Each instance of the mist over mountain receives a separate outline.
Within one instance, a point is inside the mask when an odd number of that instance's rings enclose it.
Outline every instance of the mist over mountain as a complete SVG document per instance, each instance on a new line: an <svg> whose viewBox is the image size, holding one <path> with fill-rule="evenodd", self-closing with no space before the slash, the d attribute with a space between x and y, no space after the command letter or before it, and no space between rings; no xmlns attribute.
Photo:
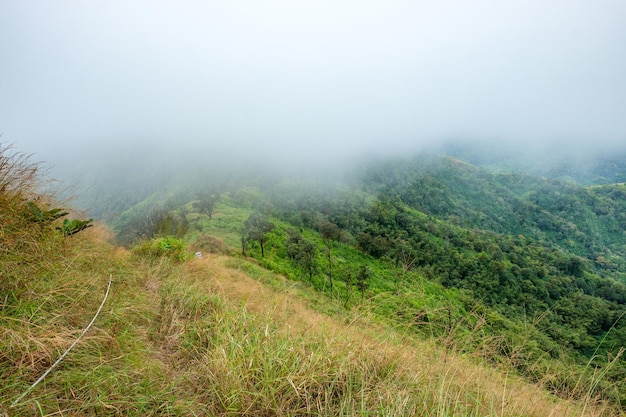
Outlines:
<svg viewBox="0 0 626 417"><path fill-rule="evenodd" d="M457 157L472 164L497 172L507 172L533 174L550 178L572 181L582 185L593 185L626 182L626 144L616 144L609 146L604 146L591 143L585 144L564 142L539 144L509 144L501 142L483 140L481 141L451 141L435 148L440 153Z"/></svg>
<svg viewBox="0 0 626 417"><path fill-rule="evenodd" d="M103 3L37 0L32 2L1 2L0 11L0 127L2 140L55 165L104 165L113 153L112 167L129 146L143 149L135 159L152 156L150 148L163 149L164 157L183 153L187 159L203 158L234 163L262 159L280 167L291 164L332 166L355 155L407 154L457 137L470 142L488 140L522 148L559 144L566 148L595 147L602 150L625 142L626 92L624 46L626 33L621 17L626 14L625 2L615 0L584 2L530 0L521 5L485 0L471 3L449 0L434 4L402 1L318 1L309 5L280 0L259 3L243 0L219 4L182 1L175 4L114 1Z"/></svg>
<svg viewBox="0 0 626 417"><path fill-rule="evenodd" d="M45 384L49 390L26 405L34 413L120 413L189 415L210 406L203 415L264 414L519 415L513 378L576 404L569 415L622 416L626 405L626 72L626 4L623 0L502 2L497 0L420 2L396 0L175 2L37 0L0 3L0 231L1 347L0 410L50 362L98 301L89 290L109 275L115 298L99 332ZM393 334L398 347L372 348L372 355L356 356L367 344L363 335L345 338L342 356L336 356L336 331L317 329L290 308L333 315L348 334L363 319L369 335L380 325ZM503 375L505 393L474 384L474 374L456 378L452 357L457 355ZM422 342L436 353L406 371L406 357L422 355ZM256 292L282 291L276 306ZM279 328L273 318L278 304L286 306ZM49 170L41 182L29 160ZM444 364L429 375L422 373L428 363ZM546 406L523 415L546 415ZM449 389L449 376L462 382ZM364 364L356 380L354 363ZM297 294L304 306L289 302ZM386 360L380 352L398 352ZM55 195L36 189L53 187Z"/></svg>
<svg viewBox="0 0 626 417"><path fill-rule="evenodd" d="M199 175L200 182L171 177L143 194L134 205L127 197L115 197L120 188L114 185L105 200L108 217L120 244L150 252L150 245L169 235L191 242L198 250L249 256L264 267L306 284L349 306L357 287L377 316L414 334L428 334L442 344L454 344L459 351L476 353L492 342L486 360L496 364L504 362L530 380L546 381L550 391L562 395L575 391L589 364L606 372L602 384L594 385L594 392L613 402L621 402L626 394L623 377L626 367L620 351L626 340L626 251L626 190L624 184L585 186L575 181L481 167L448 155L426 152L414 155L370 158L337 175L315 176L255 169L231 175ZM490 156L489 165L501 160Z"/></svg>
<svg viewBox="0 0 626 417"><path fill-rule="evenodd" d="M449 156L423 155L372 160L358 166L352 176L305 177L258 171L221 176L213 174L196 181L142 169L137 182L100 184L110 194L97 205L110 211L115 243L107 227L64 207L51 196L38 194L37 166L11 148L0 147L0 288L5 295L0 306L0 381L0 408L6 415L70 413L81 415L134 414L209 415L360 415L364 414L407 415L592 416L615 417L623 415L626 392L624 349L626 342L626 288L625 263L626 185L589 186L523 174L495 173ZM123 159L118 177L132 176L132 163ZM82 324L89 324L76 340Z"/></svg>

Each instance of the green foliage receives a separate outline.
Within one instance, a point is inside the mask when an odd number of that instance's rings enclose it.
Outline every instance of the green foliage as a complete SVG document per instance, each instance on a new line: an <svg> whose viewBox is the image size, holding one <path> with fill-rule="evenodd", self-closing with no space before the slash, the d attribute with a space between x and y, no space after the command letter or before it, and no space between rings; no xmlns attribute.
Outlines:
<svg viewBox="0 0 626 417"><path fill-rule="evenodd" d="M504 141L499 142L487 141L482 142L470 141L450 143L445 146L446 153L483 168L496 172L522 172L530 175L577 182L585 186L599 184L621 183L626 181L626 149L614 147L608 151L595 146L582 153L578 147L564 146L560 143L547 146L539 152L531 152L522 144L523 149L512 147Z"/></svg>
<svg viewBox="0 0 626 417"><path fill-rule="evenodd" d="M90 223L94 220L92 219L84 220L74 219L72 220L68 219L64 219L62 227L58 227L57 229L62 232L65 237L70 236L80 232L84 230L89 227L94 226Z"/></svg>
<svg viewBox="0 0 626 417"><path fill-rule="evenodd" d="M571 183L519 174L492 173L472 166L452 158L423 157L399 160L370 167L363 175L363 187L378 194L381 200L404 205L440 219L466 228L488 230L496 233L516 236L521 235L556 246L563 250L594 260L601 256L612 261L601 265L614 272L618 270L616 262L626 257L624 234L626 227L626 216L621 214L625 206L623 194L618 191L620 186L611 186L587 188ZM379 209L371 212L371 216L378 216L377 224L381 222Z"/></svg>
<svg viewBox="0 0 626 417"><path fill-rule="evenodd" d="M479 355L496 364L508 364L530 379L544 380L556 363L567 362L573 377L560 379L554 389L565 396L586 380L589 365L603 370L626 341L626 323L621 320L626 310L624 218L626 193L620 185L589 188L520 174L494 174L451 158L420 158L373 165L363 171L358 185L314 188L310 183L301 184L294 180L257 188L248 187L222 194L210 221L204 216L190 215L191 229L221 237L230 245L250 245L249 255L257 258L259 265L296 280L300 280L340 301L347 308L358 308L350 302L354 292L360 292L363 306L383 320L408 331L433 338L451 348ZM618 360L604 376L621 394L604 394L604 384L594 384L594 395L605 395L614 400L626 393L623 377L626 366Z"/></svg>
<svg viewBox="0 0 626 417"><path fill-rule="evenodd" d="M126 236L154 235L134 247L129 258L87 233L83 239L65 239L51 227L39 227L63 216L59 210L23 190L5 187L0 194L0 291L3 295L0 311L0 380L0 408L5 414L148 415L234 415L543 415L547 410L521 411L515 403L517 382L509 367L558 394L588 400L599 398L623 403L625 369L622 359L626 328L621 321L626 303L626 287L612 278L622 259L606 251L594 259L569 253L553 244L531 237L464 227L461 220L424 214L390 193L366 194L363 190L322 193L300 212L291 209L306 204L264 183L263 193L253 189L222 195L210 220L202 213L188 213L194 202L168 207L145 229L137 228ZM197 245L228 254L217 234L230 244L249 218L248 225L262 231L261 251L250 250L255 260L239 257L221 261L232 271L224 272L218 262L175 265L188 257L182 237L158 235L196 233ZM114 273L111 298L92 332L36 391L14 411L6 408L69 344L100 302L103 278ZM495 379L498 392L479 384L473 366L475 361L487 361L507 371L507 378ZM316 289L327 293L327 280L320 268L332 248L335 302L314 293ZM315 314L295 298L302 294L318 311L337 314L333 319ZM91 226L91 221L66 221L68 235ZM148 211L141 209L119 223L124 231ZM263 223L250 214L252 208L271 208ZM313 286L289 282L265 268ZM621 190L594 190L604 198ZM431 201L455 201L435 192ZM497 374L490 371L479 380L492 382ZM250 284L250 276L276 291ZM352 303L353 292L361 292L361 303ZM435 343L417 341L416 335L428 337ZM467 353L462 360L450 352L454 350ZM566 414L584 415L572 406ZM220 274L220 281L206 285ZM142 262L144 256L157 262Z"/></svg>
<svg viewBox="0 0 626 417"><path fill-rule="evenodd" d="M66 212L61 208L55 208L47 210L39 207L36 203L32 202L27 202L26 205L29 218L33 221L39 223L43 226L52 222L57 219L69 214L70 213Z"/></svg>
<svg viewBox="0 0 626 417"><path fill-rule="evenodd" d="M356 286L361 294L361 303L364 300L365 292L369 286L369 281L371 277L371 272L366 265L361 265L359 269L359 273L356 277Z"/></svg>
<svg viewBox="0 0 626 417"><path fill-rule="evenodd" d="M207 215L211 219L213 215L217 201L219 200L219 196L214 194L201 194L199 199L193 203L193 207L200 213Z"/></svg>
<svg viewBox="0 0 626 417"><path fill-rule="evenodd" d="M341 236L341 228L335 224L327 220L324 219L320 221L319 228L320 236L323 238L327 245L329 245L334 241L340 240Z"/></svg>
<svg viewBox="0 0 626 417"><path fill-rule="evenodd" d="M288 236L286 242L287 252L290 258L296 262L308 277L310 285L313 286L313 277L317 272L319 268L317 260L318 251L314 241L305 238L295 230L292 229L288 231Z"/></svg>
<svg viewBox="0 0 626 417"><path fill-rule="evenodd" d="M166 257L178 262L185 261L188 257L185 242L181 239L168 236L169 237L161 237L152 239L138 244L132 248L132 252L137 255L152 258L157 258Z"/></svg>
<svg viewBox="0 0 626 417"><path fill-rule="evenodd" d="M187 233L189 229L189 223L184 214L179 216L178 216L171 212L167 212L162 214L155 219L155 227L154 236L173 236L179 238L183 238Z"/></svg>
<svg viewBox="0 0 626 417"><path fill-rule="evenodd" d="M479 200L489 195L494 178L473 168L455 163L450 166L445 161L434 168L447 175L457 168L465 176L482 176L484 182L476 193L476 185L466 178L461 185L444 186L445 175L435 186L420 177L419 182L412 182L412 197L420 194L414 187L438 187L449 195L441 200L435 193L430 201L438 207L425 214L405 202L416 202L387 188L375 199L355 210L346 210L348 198L319 200L310 204L311 217L319 220L310 224L319 230L318 239L326 245L327 279L333 293L347 305L359 274L352 273L373 268L377 273L362 275L361 298L368 287L377 311L386 318L399 318L414 330L442 338L446 344L465 350L497 350L497 356L528 375L541 371L527 364L546 355L559 360L566 358L578 363L580 372L584 372L587 361L596 353L596 367L617 351L600 341L608 331L617 338L624 326L618 319L626 307L624 301L625 287L614 280L600 277L594 264L587 258L569 253L536 238L525 229L503 210L494 231L464 226L459 209L477 208L468 200L462 203L455 199L463 195ZM454 296L446 290L438 296L439 302L402 307L407 296L423 293L415 284L419 276L442 283L445 288L462 290L463 297ZM285 256L298 265L296 257L303 238L299 234L292 232L284 236L286 252L277 251L263 264L296 279L300 274L283 266L276 257ZM529 317L536 321L524 340L516 337L520 324ZM387 271L349 251L352 245L387 267ZM298 219L289 209L278 205L281 200L272 200L277 213L287 219ZM575 379L561 381L560 393L572 389L578 383ZM382 295L391 290L394 294L385 308L381 308ZM554 224L555 217L541 215L548 224ZM475 217L483 222L493 220L483 215ZM526 360L521 360L515 355L524 350ZM517 188L529 191L530 181ZM333 281L333 274L343 276L343 280ZM316 287L324 290L324 283L316 282ZM289 201L289 207L298 207L297 202ZM474 326L481 326L481 332L473 332ZM493 217L500 208L496 207L490 212ZM584 306L584 311L579 311L573 306ZM509 201L519 198L510 193ZM397 174L404 182L408 176ZM461 174L451 176L457 182ZM272 247L277 248L281 243L273 242ZM626 338L613 345L626 343ZM433 217L438 213L444 220ZM482 313L469 313L477 309Z"/></svg>
<svg viewBox="0 0 626 417"><path fill-rule="evenodd" d="M267 217L257 212L250 215L243 225L242 234L242 250L247 241L256 241L260 245L261 253L261 257L265 256L264 246L268 239L268 233L272 231L275 227L267 218Z"/></svg>
<svg viewBox="0 0 626 417"><path fill-rule="evenodd" d="M168 208L158 205L149 205L146 207L139 207L126 213L116 226L117 234L117 239L122 245L130 246L140 241L165 236L173 236L178 238L182 238L189 232L189 222L183 209L176 212L172 207Z"/></svg>

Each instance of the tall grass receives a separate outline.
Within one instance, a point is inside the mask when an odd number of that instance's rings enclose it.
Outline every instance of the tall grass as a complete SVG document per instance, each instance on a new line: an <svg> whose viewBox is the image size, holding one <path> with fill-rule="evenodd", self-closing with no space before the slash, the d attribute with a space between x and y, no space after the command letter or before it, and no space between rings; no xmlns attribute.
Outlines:
<svg viewBox="0 0 626 417"><path fill-rule="evenodd" d="M577 398L584 401L608 400L618 405L623 402L623 384L615 376L618 371L617 361L608 354L594 355L593 362L586 365L545 336L540 316L535 323L525 323L508 318L495 309L488 308L466 291L443 287L435 282L433 271L427 268L401 276L393 271L389 263L371 259L348 245L337 244L334 250L334 276L340 278L334 283L333 296L342 298L345 308L362 310L364 305L380 320L393 325L399 330L418 336L433 338L451 350L472 355L491 365L523 375L530 381L539 382L549 391L565 398ZM306 274L287 256L285 240L289 224L274 219L276 228L269 234L271 245L267 245L265 257L261 257L259 248L251 244L247 254L257 258L254 264L239 258L229 260L232 265L267 285L273 285L267 269L289 277L296 282L308 281ZM212 220L196 214L192 221L196 228L205 232L199 240L207 239L208 233L220 236L233 235L242 222L242 207L229 205L225 199L218 207ZM356 270L364 264L374 272L368 283L367 302L363 302L346 283L346 270ZM319 250L317 262L321 268L311 282L320 292L330 295L326 276L328 261ZM339 314L335 301L313 296L308 298L320 310ZM321 242L314 232L303 230L307 237L317 241L320 250ZM598 365L608 366L608 372L600 372ZM229 238L234 248L238 243ZM215 220L228 218L229 222Z"/></svg>
<svg viewBox="0 0 626 417"><path fill-rule="evenodd" d="M227 258L211 258L202 268L196 265L191 276L194 294L217 294L210 302L203 296L195 300L181 294L172 297L172 292L182 291L180 283L167 287L166 298L189 300L189 306L210 304L208 308L183 310L182 319L173 333L183 342L173 356L195 375L187 389L204 396L208 415L386 415L477 416L538 415L610 415L609 411L593 407L584 412L581 404L556 400L539 387L525 383L511 375L503 375L489 367L477 365L472 359L453 354L429 342L421 342L363 319L355 319L348 327L342 318L334 319L293 301L299 298L300 288L286 282L283 290L258 285L240 268L227 270L235 265ZM194 315L190 311L207 311L202 315Z"/></svg>

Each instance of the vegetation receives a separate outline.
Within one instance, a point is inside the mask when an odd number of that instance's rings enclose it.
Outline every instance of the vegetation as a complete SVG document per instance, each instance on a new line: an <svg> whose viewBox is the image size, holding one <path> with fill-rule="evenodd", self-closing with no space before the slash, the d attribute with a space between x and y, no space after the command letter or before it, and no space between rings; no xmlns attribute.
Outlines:
<svg viewBox="0 0 626 417"><path fill-rule="evenodd" d="M289 258L297 263L302 269L308 278L310 286L313 286L313 277L318 271L319 267L317 261L317 257L318 251L315 243L313 240L304 238L300 233L292 229L287 231L288 236L286 242L286 248Z"/></svg>
<svg viewBox="0 0 626 417"><path fill-rule="evenodd" d="M517 180L479 170L453 160L433 161L428 172L412 163L370 166L350 187L318 188L304 182L270 181L221 191L210 212L192 196L166 205L151 199L117 217L118 236L126 236L130 251L113 246L104 227L98 224L67 240L56 228L62 219L53 199L37 192L37 166L4 148L0 165L0 294L0 410L7 415L381 415L468 416L621 415L625 391L623 352L626 330L622 322L626 300L621 243L612 227L625 200L620 186L574 188L583 216L567 211L573 226L601 227L602 234L585 237L555 233L546 226L562 217L543 207L528 226L521 215L510 217L506 207L542 207L533 191L541 184L545 193L565 185L525 177ZM100 304L109 276L113 276L111 295L95 325L58 368L20 402L13 402L47 369L78 336ZM476 202L493 194L502 218L484 219L490 204ZM154 227L145 229L144 214L163 207ZM248 246L245 256L234 255L243 235ZM189 256L192 247L205 249L199 260ZM28 202L35 202L42 216L36 216ZM586 210L592 206L615 210Z"/></svg>
<svg viewBox="0 0 626 417"><path fill-rule="evenodd" d="M69 213L64 211L60 208L54 208L47 210L43 210L35 203L31 201L26 202L26 206L32 221L39 223L43 227L48 224L52 222L69 214Z"/></svg>
<svg viewBox="0 0 626 417"><path fill-rule="evenodd" d="M165 257L170 258L176 261L183 261L188 258L184 241L170 236L165 237L161 237L146 241L140 242L133 247L132 252L137 255L149 258L160 258Z"/></svg>
<svg viewBox="0 0 626 417"><path fill-rule="evenodd" d="M93 227L91 223L94 219L82 220L76 219L72 220L68 219L64 219L63 224L62 222L62 227L58 227L57 230L61 231L65 237L70 236L75 234L89 227Z"/></svg>
<svg viewBox="0 0 626 417"><path fill-rule="evenodd" d="M619 189L620 185L588 188L520 175L492 174L453 159L423 158L371 166L363 172L358 188L306 189L306 183L289 182L266 185L261 193L252 189L234 191L238 202L224 194L224 203L216 208L215 221L222 216L241 218L246 211L265 207L266 216L273 215L275 227L263 234L263 245L246 255L257 256L262 265L296 280L302 280L352 309L359 305L350 298L356 287L365 301L366 294L380 319L422 335L440 340L443 345L461 352L490 353L483 358L493 364L506 364L531 380L543 382L550 390L563 396L584 395L588 386L593 394L620 404L624 399L624 369L621 346L625 345L623 260L619 214L623 199L616 190L606 199L607 188ZM578 215L574 210L558 213L554 208L573 195L581 212L603 213L618 224L611 229L609 219ZM213 220L197 217L196 229L211 229ZM588 234L574 231L586 228ZM600 372L603 381L594 380Z"/></svg>
<svg viewBox="0 0 626 417"><path fill-rule="evenodd" d="M261 251L261 258L265 255L264 247L268 239L268 235L275 227L266 217L256 211L250 215L243 224L242 235L242 254L245 254L245 247L247 242L254 241L258 243Z"/></svg>
<svg viewBox="0 0 626 417"><path fill-rule="evenodd" d="M611 150L601 149L593 145L586 150L576 146L570 147L557 143L548 145L543 149L528 149L525 143L516 148L504 142L483 141L485 142L451 142L444 146L442 150L445 154L450 155L477 166L497 172L508 172L529 174L572 182L586 186L612 184L626 182L626 148L615 147Z"/></svg>

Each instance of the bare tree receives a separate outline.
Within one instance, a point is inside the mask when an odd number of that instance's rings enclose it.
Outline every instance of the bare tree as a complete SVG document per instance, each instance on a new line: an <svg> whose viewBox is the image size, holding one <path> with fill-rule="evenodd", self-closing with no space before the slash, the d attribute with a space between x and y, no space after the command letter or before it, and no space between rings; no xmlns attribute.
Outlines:
<svg viewBox="0 0 626 417"><path fill-rule="evenodd" d="M328 272L330 287L330 297L333 298L333 289L332 266L332 250L333 242L339 240L341 236L341 229L337 225L326 220L322 220L319 225L319 229L322 239L323 239L327 249L328 268Z"/></svg>

